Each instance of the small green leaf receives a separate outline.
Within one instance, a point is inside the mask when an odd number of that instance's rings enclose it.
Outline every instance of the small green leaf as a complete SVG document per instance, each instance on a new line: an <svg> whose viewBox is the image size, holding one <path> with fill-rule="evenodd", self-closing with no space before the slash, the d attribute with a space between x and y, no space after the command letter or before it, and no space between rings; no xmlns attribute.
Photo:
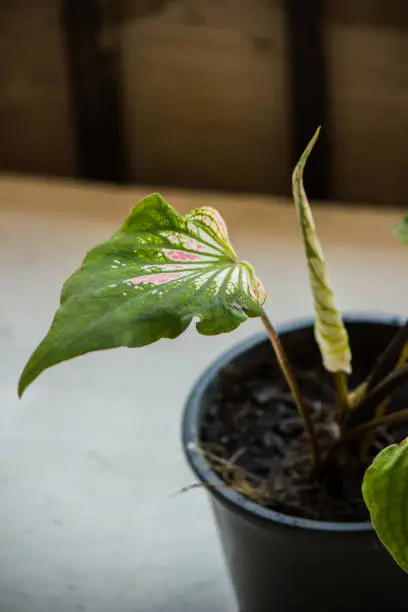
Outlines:
<svg viewBox="0 0 408 612"><path fill-rule="evenodd" d="M363 484L363 496L370 513L371 520L379 538L398 564L408 573L408 443L405 439L400 445L393 445L389 446L379 453L365 473Z"/></svg>
<svg viewBox="0 0 408 612"><path fill-rule="evenodd" d="M407 245L408 245L408 213L406 214L405 214L403 218L397 225L394 229L394 231L395 235L399 237L402 242Z"/></svg>
<svg viewBox="0 0 408 612"><path fill-rule="evenodd" d="M45 369L58 363L89 352L121 346L138 347L152 343L161 338L175 338L187 328L195 316L198 320L196 327L201 334L210 335L232 331L248 318L260 316L266 296L262 285L247 262L239 262L229 241L225 223L217 211L209 207L194 210L182 217L156 193L145 198L133 208L121 229L108 240L90 251L79 268L63 285L60 304L48 333L28 362L19 380L19 395Z"/></svg>
<svg viewBox="0 0 408 612"><path fill-rule="evenodd" d="M326 264L321 246L318 238L312 213L303 184L303 173L308 158L319 135L320 127L307 146L294 170L292 178L292 188L305 250L314 302L315 314L315 336L321 352L324 365L328 371L351 373L351 354L347 332L343 323L341 315L335 304L334 294L330 286Z"/></svg>

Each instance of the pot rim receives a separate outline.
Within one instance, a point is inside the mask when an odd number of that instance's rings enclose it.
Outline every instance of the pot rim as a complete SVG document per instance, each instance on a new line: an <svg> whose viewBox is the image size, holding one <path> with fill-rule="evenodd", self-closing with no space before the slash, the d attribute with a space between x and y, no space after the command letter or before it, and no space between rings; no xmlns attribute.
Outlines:
<svg viewBox="0 0 408 612"><path fill-rule="evenodd" d="M223 482L205 460L203 456L199 451L199 422L203 396L221 368L258 344L267 339L266 333L261 332L245 339L227 350L207 368L194 384L186 401L182 422L182 438L184 453L192 469L201 482L210 485L209 492L237 512L265 522L277 523L283 526L293 527L316 531L337 532L361 532L372 531L373 527L371 521L342 523L338 522L320 521L287 515L264 507L250 500L232 489L225 487ZM344 322L401 325L405 322L405 318L400 316L374 312L343 313ZM298 330L307 326L314 325L314 320L311 316L285 322L277 326L278 335Z"/></svg>

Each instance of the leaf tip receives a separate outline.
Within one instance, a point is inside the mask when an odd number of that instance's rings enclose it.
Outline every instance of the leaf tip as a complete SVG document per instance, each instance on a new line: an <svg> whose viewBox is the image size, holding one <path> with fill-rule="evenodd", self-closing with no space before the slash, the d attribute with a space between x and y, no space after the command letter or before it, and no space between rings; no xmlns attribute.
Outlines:
<svg viewBox="0 0 408 612"><path fill-rule="evenodd" d="M21 399L22 399L22 397L26 388L22 383L20 378L18 383L17 392L18 398Z"/></svg>
<svg viewBox="0 0 408 612"><path fill-rule="evenodd" d="M18 384L17 390L18 398L21 399L23 395L30 383L25 374L26 370L27 369L24 369L19 379Z"/></svg>
<svg viewBox="0 0 408 612"><path fill-rule="evenodd" d="M318 126L308 144L305 150L305 154L306 152L308 156L309 155L317 140L320 134L322 128L321 124L320 126Z"/></svg>
<svg viewBox="0 0 408 612"><path fill-rule="evenodd" d="M319 125L314 134L306 146L297 163L294 169L292 177L293 187L295 187L302 179L304 169L308 158L319 136L321 129Z"/></svg>
<svg viewBox="0 0 408 612"><path fill-rule="evenodd" d="M42 370L36 372L35 367L33 370L33 361L32 356L25 366L22 372L18 381L17 390L18 398L21 399L23 395L29 386L38 376Z"/></svg>

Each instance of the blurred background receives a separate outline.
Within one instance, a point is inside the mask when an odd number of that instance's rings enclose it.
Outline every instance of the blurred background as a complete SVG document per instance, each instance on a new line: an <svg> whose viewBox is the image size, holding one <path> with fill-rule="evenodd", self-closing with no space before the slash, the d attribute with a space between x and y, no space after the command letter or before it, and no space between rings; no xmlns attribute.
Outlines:
<svg viewBox="0 0 408 612"><path fill-rule="evenodd" d="M408 202L404 147L408 124L408 69L408 6L400 0L174 0L2 0L0 4L0 170L124 183L167 185L220 190L288 194L293 162L319 123L325 128L311 163L307 179L310 193L316 198L397 206Z"/></svg>

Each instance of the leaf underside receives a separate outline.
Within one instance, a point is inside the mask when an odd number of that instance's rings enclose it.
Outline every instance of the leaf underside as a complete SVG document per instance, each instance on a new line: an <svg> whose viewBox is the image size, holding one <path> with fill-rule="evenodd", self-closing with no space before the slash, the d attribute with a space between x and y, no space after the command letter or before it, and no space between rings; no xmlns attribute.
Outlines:
<svg viewBox="0 0 408 612"><path fill-rule="evenodd" d="M398 564L407 572L408 568L408 472L408 444L405 439L400 445L391 445L380 452L366 472L363 483L363 493L365 502L370 512L372 522L379 538Z"/></svg>
<svg viewBox="0 0 408 612"><path fill-rule="evenodd" d="M313 295L315 314L315 337L319 346L325 368L332 372L351 372L351 354L347 332L340 313L336 306L333 292L330 286L326 264L321 246L318 238L312 213L303 184L303 173L308 158L318 137L320 129L318 129L303 153L293 173L292 180L292 188L308 265L309 277Z"/></svg>
<svg viewBox="0 0 408 612"><path fill-rule="evenodd" d="M139 347L152 343L161 338L175 338L185 330L194 318L198 332L209 335L231 332L249 317L255 317L261 314L266 292L248 262L239 262L229 241L225 223L217 211L209 207L194 210L184 216L179 215L158 193L145 198L134 207L118 232L88 253L79 269L65 282L61 295L60 304L48 333L33 354L22 373L19 383L19 395L45 369L58 363L89 352L117 347Z"/></svg>

